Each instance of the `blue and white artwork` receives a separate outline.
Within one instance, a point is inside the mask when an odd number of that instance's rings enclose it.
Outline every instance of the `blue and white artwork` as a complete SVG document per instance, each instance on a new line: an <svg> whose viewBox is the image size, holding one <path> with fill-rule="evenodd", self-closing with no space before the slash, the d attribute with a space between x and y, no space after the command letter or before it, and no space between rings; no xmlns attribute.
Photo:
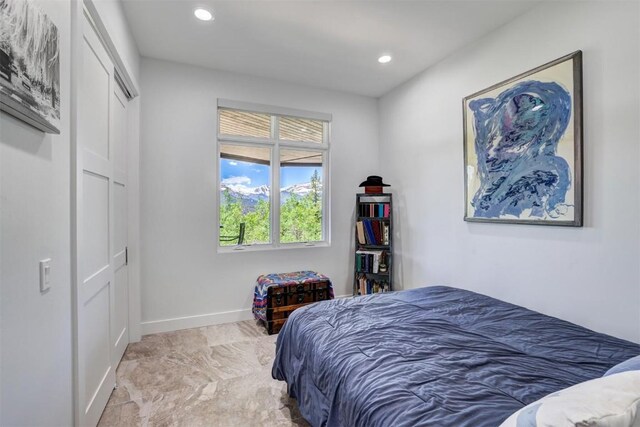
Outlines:
<svg viewBox="0 0 640 427"><path fill-rule="evenodd" d="M464 102L465 114L466 212L465 219L470 221L527 223L563 225L581 225L580 140L581 130L576 131L576 101L581 99L576 87L580 80L575 61L580 61L579 52L466 98Z"/></svg>

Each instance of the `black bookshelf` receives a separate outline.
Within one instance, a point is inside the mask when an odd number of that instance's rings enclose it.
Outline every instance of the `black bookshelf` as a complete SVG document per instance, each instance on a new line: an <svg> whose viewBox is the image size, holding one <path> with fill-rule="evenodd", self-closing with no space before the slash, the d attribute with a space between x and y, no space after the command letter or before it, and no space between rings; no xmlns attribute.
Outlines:
<svg viewBox="0 0 640 427"><path fill-rule="evenodd" d="M393 257L392 250L393 222L392 195L385 193L358 193L356 197L356 218L354 226L355 231L354 270L353 296L393 291Z"/></svg>

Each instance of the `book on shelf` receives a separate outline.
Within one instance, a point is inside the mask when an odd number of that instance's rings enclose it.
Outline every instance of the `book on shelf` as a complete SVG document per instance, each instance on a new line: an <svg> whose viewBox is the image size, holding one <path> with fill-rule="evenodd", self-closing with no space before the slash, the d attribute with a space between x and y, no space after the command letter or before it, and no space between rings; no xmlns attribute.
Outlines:
<svg viewBox="0 0 640 427"><path fill-rule="evenodd" d="M385 245L389 245L389 225L387 224L383 224L383 244Z"/></svg>
<svg viewBox="0 0 640 427"><path fill-rule="evenodd" d="M378 245L382 244L382 233L381 231L382 221L372 221L372 229L376 243L374 244Z"/></svg>
<svg viewBox="0 0 640 427"><path fill-rule="evenodd" d="M357 233L358 241L361 244L366 244L366 240L365 238L363 222L361 221L357 221L356 224Z"/></svg>
<svg viewBox="0 0 640 427"><path fill-rule="evenodd" d="M379 251L358 250L356 253L356 272L373 273L379 273L379 269L380 259L384 251Z"/></svg>
<svg viewBox="0 0 640 427"><path fill-rule="evenodd" d="M390 207L389 203L361 203L358 208L358 214L360 217L381 218L390 218Z"/></svg>
<svg viewBox="0 0 640 427"><path fill-rule="evenodd" d="M373 229L373 227L370 220L365 220L363 221L366 234L366 239L369 245L376 245L377 243Z"/></svg>
<svg viewBox="0 0 640 427"><path fill-rule="evenodd" d="M389 245L389 224L385 221L379 220L364 219L356 222L357 235L359 244L374 245Z"/></svg>
<svg viewBox="0 0 640 427"><path fill-rule="evenodd" d="M391 289L387 281L368 278L364 275L360 275L357 279L358 284L357 289L359 295L365 295L384 292L387 292Z"/></svg>

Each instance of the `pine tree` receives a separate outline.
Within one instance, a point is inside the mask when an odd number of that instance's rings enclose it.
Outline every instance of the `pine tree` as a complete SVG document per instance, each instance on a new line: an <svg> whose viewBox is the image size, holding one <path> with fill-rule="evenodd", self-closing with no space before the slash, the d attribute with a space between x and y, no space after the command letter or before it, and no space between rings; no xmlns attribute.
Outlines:
<svg viewBox="0 0 640 427"><path fill-rule="evenodd" d="M320 192L320 177L317 169L315 169L313 174L311 178L311 191L313 203L316 204L319 202Z"/></svg>
<svg viewBox="0 0 640 427"><path fill-rule="evenodd" d="M240 201L233 197L230 193L228 189L225 189L222 194L222 198L220 208L220 232L221 236L231 236L236 234L239 229L240 223L243 222L242 207ZM234 245L234 241L228 241L226 242L222 242L222 245Z"/></svg>

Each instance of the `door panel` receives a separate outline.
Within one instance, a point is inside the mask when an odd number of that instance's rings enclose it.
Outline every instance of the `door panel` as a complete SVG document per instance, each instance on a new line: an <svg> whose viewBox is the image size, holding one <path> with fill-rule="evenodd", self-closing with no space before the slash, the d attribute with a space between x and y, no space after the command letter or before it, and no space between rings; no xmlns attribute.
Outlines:
<svg viewBox="0 0 640 427"><path fill-rule="evenodd" d="M109 158L109 131L109 101L113 67L110 62L101 44L96 45L91 34L84 33L82 56L83 60L82 73L83 83L80 89L80 96L87 100L91 100L92 104L80 109L79 114L81 119L79 137L83 143L84 148L105 159Z"/></svg>
<svg viewBox="0 0 640 427"><path fill-rule="evenodd" d="M114 149L114 169L116 173L126 177L127 163L127 137L128 131L127 127L128 121L127 108L128 100L118 85L115 85L113 104L114 106L112 114L113 124L112 133L113 137L112 142Z"/></svg>
<svg viewBox="0 0 640 427"><path fill-rule="evenodd" d="M84 310L86 323L83 328L83 340L89 353L86 355L87 359L85 383L85 401L90 405L96 392L100 387L103 381L108 374L111 364L109 343L102 339L109 334L109 306L110 302L108 286L103 286L101 290L85 303Z"/></svg>
<svg viewBox="0 0 640 427"><path fill-rule="evenodd" d="M129 288L127 261L127 169L128 99L116 82L114 66L85 11L82 24L82 42L78 89L78 118L75 157L76 162L75 221L77 262L75 273L77 281L76 298L77 378L77 424L84 426L96 426L116 383L115 370L129 342L128 314Z"/></svg>
<svg viewBox="0 0 640 427"><path fill-rule="evenodd" d="M114 181L113 189L114 199L114 218L115 222L114 231L114 256L118 255L126 250L127 242L127 199L126 186Z"/></svg>
<svg viewBox="0 0 640 427"><path fill-rule="evenodd" d="M80 79L78 91L78 135L76 152L77 168L77 209L76 213L78 250L77 333L78 392L79 424L83 426L96 426L115 384L115 365L111 342L114 293L114 271L111 253L113 246L113 164L110 140L110 127L111 95L114 86L113 65L91 24L85 16L82 29L83 33Z"/></svg>
<svg viewBox="0 0 640 427"><path fill-rule="evenodd" d="M114 213L114 248L112 265L113 263L115 271L114 286L114 300L112 330L112 344L114 352L114 361L117 363L121 358L129 341L128 330L128 316L129 308L128 301L129 297L128 286L127 249L127 190L125 185L114 181L113 187Z"/></svg>
<svg viewBox="0 0 640 427"><path fill-rule="evenodd" d="M127 246L128 221L127 214L127 182L126 169L127 137L128 133L127 108L128 101L120 86L116 84L112 93L112 101L111 144L113 148L113 183L112 187L114 220L112 262L115 274L114 279L114 295L112 311L113 316L112 321L111 343L113 348L114 360L117 364L123 355L129 342L128 327L128 321L129 307L128 303L129 293L128 289Z"/></svg>
<svg viewBox="0 0 640 427"><path fill-rule="evenodd" d="M124 267L117 270L115 274L114 287L114 314L112 326L113 333L113 344L115 355L115 360L120 360L129 342L128 331L128 301L129 297L128 286L127 268Z"/></svg>
<svg viewBox="0 0 640 427"><path fill-rule="evenodd" d="M83 275L82 277L84 282L109 264L109 179L85 170L83 174L83 203L82 208L84 213L83 240Z"/></svg>

